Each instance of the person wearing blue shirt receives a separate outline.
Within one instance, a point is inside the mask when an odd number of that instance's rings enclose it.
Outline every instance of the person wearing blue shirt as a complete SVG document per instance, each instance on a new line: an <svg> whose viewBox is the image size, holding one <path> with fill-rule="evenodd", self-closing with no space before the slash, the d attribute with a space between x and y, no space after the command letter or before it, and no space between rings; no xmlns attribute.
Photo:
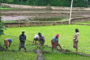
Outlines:
<svg viewBox="0 0 90 60"><path fill-rule="evenodd" d="M25 44L26 38L26 36L24 31L22 31L22 33L19 37L20 44L19 45L19 50L20 52L21 48L24 48L25 52L26 50Z"/></svg>

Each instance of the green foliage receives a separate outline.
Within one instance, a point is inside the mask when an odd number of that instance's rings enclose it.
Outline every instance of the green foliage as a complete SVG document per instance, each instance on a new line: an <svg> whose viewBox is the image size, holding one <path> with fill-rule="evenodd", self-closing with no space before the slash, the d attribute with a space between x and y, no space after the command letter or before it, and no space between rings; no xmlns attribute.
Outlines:
<svg viewBox="0 0 90 60"><path fill-rule="evenodd" d="M51 54L44 54L45 60L90 60L90 57L82 56L75 54L70 53L62 54L64 53L58 54L53 53Z"/></svg>
<svg viewBox="0 0 90 60"><path fill-rule="evenodd" d="M58 26L47 26L31 27L27 27L11 28L7 28L7 30L5 30L5 35L0 36L0 42L3 46L4 45L3 40L6 38L11 38L13 41L11 47L8 49L12 50L13 49L18 50L19 42L19 35L20 35L22 30L24 30L27 37L26 44L27 51L28 50L36 49L38 47L29 42L32 41L33 41L33 39L34 35L38 33L39 32L41 32L45 38L45 45L51 46L51 41L52 37L56 35L58 32L60 35L59 42L61 45L63 49L67 49L72 51L75 52L75 49L73 47L73 38L75 31L73 31L77 28L79 28L80 32L79 41L79 52L87 53L90 54L90 45L89 41L90 42L89 38L90 36L90 31L89 33L90 29L90 26L73 25L62 25ZM57 60L90 60L90 57L82 56L74 54L69 54L71 53L65 54L62 53L58 54L60 53L55 54L57 53L54 53L50 54L44 54L45 60L56 60L57 57ZM11 58L11 60L14 60L14 59L17 60L17 59L18 56L19 59L18 60L22 60L22 59L19 58L23 57L21 58L25 58L27 59L23 59L26 60L32 60L27 58L30 58L32 58L30 57L34 54L30 52L31 53L27 52L28 53L21 52L23 53L19 52L15 53L10 52L12 53L5 51L7 52L0 52L0 60L5 60L3 59L4 57L8 59L6 60L10 60L10 59ZM48 51L52 51L51 48L46 48L43 50ZM13 56L13 59L12 59L11 57Z"/></svg>
<svg viewBox="0 0 90 60"><path fill-rule="evenodd" d="M85 21L87 22L75 22L75 24L83 24L90 25L90 21Z"/></svg>
<svg viewBox="0 0 90 60"><path fill-rule="evenodd" d="M51 5L52 6L69 6L69 8L71 4L71 0L4 0L3 2L11 3L20 4L32 5L43 6ZM74 5L72 6L77 7L87 7L88 5L88 0L74 0Z"/></svg>
<svg viewBox="0 0 90 60"><path fill-rule="evenodd" d="M70 4L71 4L69 0L64 1L66 0L53 0L51 3L51 5L56 6L70 6Z"/></svg>
<svg viewBox="0 0 90 60"><path fill-rule="evenodd" d="M84 6L82 7L87 7L88 5L88 0L74 0L74 6L77 7L77 6L81 7Z"/></svg>
<svg viewBox="0 0 90 60"><path fill-rule="evenodd" d="M10 38L14 41L13 42L10 48L10 49L14 49L18 50L19 40L19 35L20 35L22 30L24 30L27 37L26 44L27 49L30 49L28 50L33 49L34 49L35 46L34 45L30 45L32 44L28 41L33 41L33 39L34 35L38 33L39 32L40 32L44 35L45 39L45 45L51 46L51 40L53 37L54 36L58 33L60 34L59 42L64 49L67 49L75 52L75 49L73 47L73 39L76 27L77 29L78 27L80 31L79 42L79 52L88 53L90 54L90 49L89 51L90 47L89 48L90 45L89 40L90 42L89 38L90 34L89 30L90 32L90 26L86 26L72 25L61 25L63 26L59 25L61 26L46 26L32 27L23 27L19 28L21 27L17 28L7 28L7 30L4 30L5 35L0 36L0 40L2 41L0 41L2 44L3 46L3 40L6 38Z"/></svg>
<svg viewBox="0 0 90 60"><path fill-rule="evenodd" d="M1 16L0 18L0 35L3 34L3 22L1 22Z"/></svg>
<svg viewBox="0 0 90 60"><path fill-rule="evenodd" d="M15 0L6 0L10 3L11 3Z"/></svg>
<svg viewBox="0 0 90 60"><path fill-rule="evenodd" d="M0 60L37 60L37 55L35 53L31 52L9 52L5 51L7 52L4 51L2 52L0 52ZM12 59L12 57L13 57L13 58Z"/></svg>

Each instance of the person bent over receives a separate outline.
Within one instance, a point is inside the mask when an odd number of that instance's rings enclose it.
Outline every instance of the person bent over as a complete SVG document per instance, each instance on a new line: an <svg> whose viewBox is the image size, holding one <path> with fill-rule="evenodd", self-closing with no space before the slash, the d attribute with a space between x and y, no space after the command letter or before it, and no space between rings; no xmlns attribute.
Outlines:
<svg viewBox="0 0 90 60"><path fill-rule="evenodd" d="M76 50L76 54L78 51L78 42L79 34L79 30L77 29L75 29L75 33L76 32L74 36L73 43L73 48L77 49Z"/></svg>
<svg viewBox="0 0 90 60"><path fill-rule="evenodd" d="M12 41L12 39L7 38L4 40L4 44L6 48L7 50L9 46L10 48Z"/></svg>
<svg viewBox="0 0 90 60"><path fill-rule="evenodd" d="M39 40L39 35L37 33L34 37L33 43L37 44L37 43Z"/></svg>
<svg viewBox="0 0 90 60"><path fill-rule="evenodd" d="M21 48L24 48L25 52L26 50L25 44L26 38L26 36L24 31L22 31L22 33L19 37L20 42L19 45L19 50L20 52Z"/></svg>
<svg viewBox="0 0 90 60"><path fill-rule="evenodd" d="M58 46L61 48L59 49L62 49L61 45L58 43L59 35L58 33L55 37L53 37L52 41L51 39L52 51L54 51L52 50Z"/></svg>
<svg viewBox="0 0 90 60"><path fill-rule="evenodd" d="M39 37L40 48L42 48L43 44L44 46L45 41L44 36L40 33L38 33Z"/></svg>

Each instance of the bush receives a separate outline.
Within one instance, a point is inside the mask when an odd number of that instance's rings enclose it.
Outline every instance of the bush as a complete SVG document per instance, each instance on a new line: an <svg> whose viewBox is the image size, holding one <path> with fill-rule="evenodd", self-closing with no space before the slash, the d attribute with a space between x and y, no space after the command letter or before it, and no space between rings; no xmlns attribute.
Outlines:
<svg viewBox="0 0 90 60"><path fill-rule="evenodd" d="M0 35L4 34L3 33L3 22L1 22L1 16L0 19Z"/></svg>

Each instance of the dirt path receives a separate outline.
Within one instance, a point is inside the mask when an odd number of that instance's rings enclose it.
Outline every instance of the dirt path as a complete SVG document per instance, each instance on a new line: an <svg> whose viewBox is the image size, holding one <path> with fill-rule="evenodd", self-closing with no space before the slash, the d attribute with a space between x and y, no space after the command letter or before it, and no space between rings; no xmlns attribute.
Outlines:
<svg viewBox="0 0 90 60"><path fill-rule="evenodd" d="M39 48L36 53L37 53L38 57L38 59L36 60L44 60L43 54L41 50Z"/></svg>

